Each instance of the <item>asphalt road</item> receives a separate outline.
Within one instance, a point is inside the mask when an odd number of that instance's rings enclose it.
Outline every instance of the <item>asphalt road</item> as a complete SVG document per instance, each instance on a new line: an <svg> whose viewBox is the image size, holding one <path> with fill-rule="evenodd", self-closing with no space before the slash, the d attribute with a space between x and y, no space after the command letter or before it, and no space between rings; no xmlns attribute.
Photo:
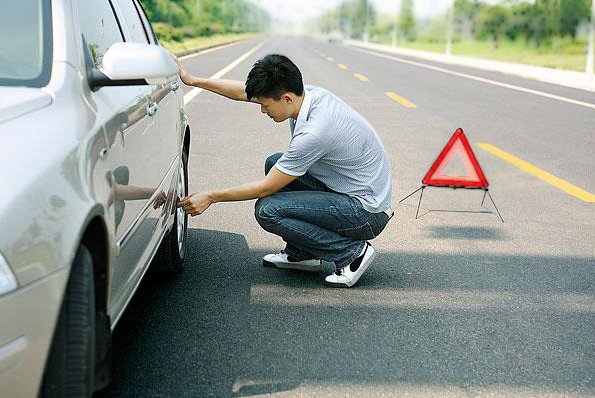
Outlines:
<svg viewBox="0 0 595 398"><path fill-rule="evenodd" d="M323 276L334 269L329 263L324 272L314 274L261 267L261 256L282 248L282 241L260 229L253 216L253 201L217 204L190 221L188 260L185 271L177 277L148 275L114 332L114 383L104 394L111 397L232 397L264 395L282 397L595 397L595 204L580 199L481 148L478 143L488 143L593 195L595 191L595 108L366 53L345 46L303 38L270 38L250 40L183 60L189 72L208 78L261 42L265 43L222 77L244 81L252 63L267 53L284 53L300 67L306 84L320 85L336 93L373 124L384 142L393 169L393 205L397 214L374 244L380 254L355 289L331 289L322 285ZM193 132L190 161L190 191L227 187L261 178L265 156L285 149L289 138L288 123L275 124L253 104L235 102L203 91L186 105ZM490 183L490 191L506 223L481 208L482 191L426 188L419 219L415 219L418 195L399 205L399 200L414 190L457 127L463 128ZM595 105L595 94L483 71L419 61L454 71ZM417 106L411 109L385 95L391 91Z"/></svg>

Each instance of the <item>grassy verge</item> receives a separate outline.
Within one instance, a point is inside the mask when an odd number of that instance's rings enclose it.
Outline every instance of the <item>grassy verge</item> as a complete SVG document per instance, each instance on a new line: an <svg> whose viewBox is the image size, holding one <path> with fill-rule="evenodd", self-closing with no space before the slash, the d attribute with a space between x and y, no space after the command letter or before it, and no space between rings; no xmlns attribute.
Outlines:
<svg viewBox="0 0 595 398"><path fill-rule="evenodd" d="M536 48L533 44L522 41L516 41L502 40L495 46L493 42L470 41L464 41L453 43L452 48L452 54L482 58L508 62L584 72L586 63L586 43L563 40L555 41L546 47ZM399 47L413 49L436 52L445 52L445 43L412 42L399 43ZM382 44L390 44L388 41Z"/></svg>
<svg viewBox="0 0 595 398"><path fill-rule="evenodd" d="M228 34L214 35L206 37L201 37L187 38L182 41L169 41L160 39L160 43L167 49L173 52L177 52L192 49L198 47L202 47L215 45L223 43L255 37L255 34L241 33L243 34Z"/></svg>

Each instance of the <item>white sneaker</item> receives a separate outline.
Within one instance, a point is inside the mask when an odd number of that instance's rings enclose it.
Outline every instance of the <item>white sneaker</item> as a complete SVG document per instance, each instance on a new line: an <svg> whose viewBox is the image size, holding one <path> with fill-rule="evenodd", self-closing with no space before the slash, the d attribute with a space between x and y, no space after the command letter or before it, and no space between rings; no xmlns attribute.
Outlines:
<svg viewBox="0 0 595 398"><path fill-rule="evenodd" d="M310 260L302 260L304 261L295 260L290 256L283 250L276 254L269 254L263 257L263 266L277 268L289 269L293 269L307 271L318 271L322 270L322 261L318 259Z"/></svg>
<svg viewBox="0 0 595 398"><path fill-rule="evenodd" d="M367 242L363 252L355 261L332 274L327 276L324 281L325 285L333 287L351 287L356 284L356 283L372 262L374 259L376 254L374 249L370 243ZM359 265L356 269L352 269L354 264L360 259Z"/></svg>

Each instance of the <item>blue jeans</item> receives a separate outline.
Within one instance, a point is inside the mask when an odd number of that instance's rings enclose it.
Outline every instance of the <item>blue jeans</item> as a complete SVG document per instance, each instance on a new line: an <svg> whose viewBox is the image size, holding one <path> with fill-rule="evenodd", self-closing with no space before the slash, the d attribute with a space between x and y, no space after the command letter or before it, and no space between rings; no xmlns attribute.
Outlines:
<svg viewBox="0 0 595 398"><path fill-rule="evenodd" d="M255 205L255 216L258 223L267 231L282 237L287 244L286 249L287 254L300 260L305 260L315 258L334 263L338 269L352 263L362 251L366 240L371 240L380 234L389 220L387 213L373 213L366 211L358 199L331 190L318 180L306 173L276 193L258 200ZM283 153L275 153L267 158L265 164L266 175Z"/></svg>

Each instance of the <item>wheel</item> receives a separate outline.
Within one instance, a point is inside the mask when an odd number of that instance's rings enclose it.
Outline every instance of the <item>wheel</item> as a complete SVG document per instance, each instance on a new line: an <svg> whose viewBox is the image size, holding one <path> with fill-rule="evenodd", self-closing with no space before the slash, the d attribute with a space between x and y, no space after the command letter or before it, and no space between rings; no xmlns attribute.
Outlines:
<svg viewBox="0 0 595 398"><path fill-rule="evenodd" d="M81 245L78 250L73 263L55 331L47 362L40 395L43 398L90 397L93 391L95 365L96 335L95 298L93 268L93 262L91 254L87 248Z"/></svg>
<svg viewBox="0 0 595 398"><path fill-rule="evenodd" d="M178 273L182 271L186 255L187 228L188 216L186 212L181 208L175 208L174 215L174 222L170 230L164 238L157 252L153 261L155 270L174 273ZM182 198L186 196L188 191L188 182L187 171L188 155L183 151L177 183L178 193L178 198Z"/></svg>

